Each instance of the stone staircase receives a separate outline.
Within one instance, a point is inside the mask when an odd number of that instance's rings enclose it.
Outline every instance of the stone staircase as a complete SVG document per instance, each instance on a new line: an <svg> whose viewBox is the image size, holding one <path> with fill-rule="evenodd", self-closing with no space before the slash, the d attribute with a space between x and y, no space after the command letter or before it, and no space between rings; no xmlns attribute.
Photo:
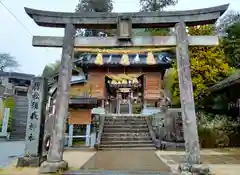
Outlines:
<svg viewBox="0 0 240 175"><path fill-rule="evenodd" d="M103 150L110 149L155 149L153 142L149 133L149 129L146 120L143 118L132 116L127 116L123 114L116 116L106 116L105 118L102 136L101 137L101 141L99 147L99 149Z"/></svg>
<svg viewBox="0 0 240 175"><path fill-rule="evenodd" d="M28 108L28 98L24 96L15 96L14 99L15 105L13 114L12 129L10 136L10 140L23 140L25 139L26 129L27 122Z"/></svg>

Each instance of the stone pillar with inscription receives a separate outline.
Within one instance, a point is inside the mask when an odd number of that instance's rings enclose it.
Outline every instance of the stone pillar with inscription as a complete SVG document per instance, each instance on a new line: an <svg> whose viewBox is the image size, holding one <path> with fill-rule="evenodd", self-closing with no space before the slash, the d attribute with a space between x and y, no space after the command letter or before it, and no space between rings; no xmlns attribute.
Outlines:
<svg viewBox="0 0 240 175"><path fill-rule="evenodd" d="M8 124L10 112L10 108L5 108L4 110L4 114L2 124L2 131L1 132L4 136L7 135Z"/></svg>
<svg viewBox="0 0 240 175"><path fill-rule="evenodd" d="M175 28L177 43L176 49L177 63L178 74L180 93L181 107L182 113L182 117L184 132L184 136L186 153L186 157L185 164L180 165L179 169L183 172L199 173L204 171L206 175L209 171L208 167L200 166L200 150L198 134L196 117L194 100L193 95L193 91L191 75L190 66L190 60L188 51L188 36L184 22L180 22L176 24Z"/></svg>
<svg viewBox="0 0 240 175"><path fill-rule="evenodd" d="M26 166L31 166L36 167L40 165L41 161L41 151L43 135L45 117L45 113L47 98L47 80L41 77L36 77L33 81L29 90L29 102L28 115L26 132L25 141L25 152L24 157L19 158L17 164L17 166L23 167Z"/></svg>
<svg viewBox="0 0 240 175"><path fill-rule="evenodd" d="M73 131L74 125L73 124L69 124L69 134L68 143L68 147L72 147L73 139Z"/></svg>

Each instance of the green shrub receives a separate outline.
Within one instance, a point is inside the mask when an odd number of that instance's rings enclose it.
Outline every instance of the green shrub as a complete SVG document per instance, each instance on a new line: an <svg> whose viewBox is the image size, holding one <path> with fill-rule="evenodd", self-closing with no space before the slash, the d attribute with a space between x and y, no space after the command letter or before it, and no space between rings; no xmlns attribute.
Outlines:
<svg viewBox="0 0 240 175"><path fill-rule="evenodd" d="M236 139L233 143L233 139L231 141L231 138L238 138L240 133L235 131L239 130L239 122L226 115L218 115L203 113L197 113L198 123L199 142L202 148L226 147L228 146L237 145L236 141L239 139Z"/></svg>
<svg viewBox="0 0 240 175"><path fill-rule="evenodd" d="M216 136L215 132L212 129L208 128L200 127L198 128L199 140L200 146L203 148L215 148L216 146Z"/></svg>
<svg viewBox="0 0 240 175"><path fill-rule="evenodd" d="M11 128L13 119L14 103L14 98L12 97L6 97L8 98L4 99L4 108L10 108L10 114L8 122L8 130L6 131L11 132ZM2 127L2 120L0 120L0 131Z"/></svg>
<svg viewBox="0 0 240 175"><path fill-rule="evenodd" d="M141 112L141 105L139 104L133 104L133 108L132 106L133 112L135 114L140 114Z"/></svg>

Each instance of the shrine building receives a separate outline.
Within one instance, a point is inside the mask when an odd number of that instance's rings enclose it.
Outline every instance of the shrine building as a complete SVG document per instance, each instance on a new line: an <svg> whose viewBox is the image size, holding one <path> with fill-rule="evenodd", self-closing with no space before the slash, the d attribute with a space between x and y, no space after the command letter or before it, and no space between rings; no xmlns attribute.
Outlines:
<svg viewBox="0 0 240 175"><path fill-rule="evenodd" d="M157 49L144 52L140 49L129 50L119 49L111 49L102 51L98 49L98 50L82 54L75 58L73 65L70 91L69 108L68 118L66 126L66 132L71 133L79 131L76 127L82 128L83 136L78 133L76 137L85 137L86 145L89 146L90 135L93 122L93 114L104 113L129 114L140 113L147 107L157 107L159 101L161 101L163 89L163 78L167 69L171 67L174 54L171 49ZM49 94L52 99L48 109L50 116L54 114L54 111L56 98L58 75L56 75L49 83ZM67 146L71 146L73 142L71 140Z"/></svg>
<svg viewBox="0 0 240 175"><path fill-rule="evenodd" d="M75 63L77 67L81 67L86 76L86 82L84 85L89 91L89 96L97 98L98 102L98 107L104 107L108 113L133 113L133 105L136 104L140 105L141 109L145 106L148 105L156 106L161 97L161 91L163 88L163 79L166 69L171 68L173 54L169 50L159 49L155 52L144 52L144 50L136 50L138 49L130 50L119 49L99 50L98 54L93 52L81 55L76 59ZM71 87L70 94L75 96L80 93L75 90L79 87L81 90L83 85Z"/></svg>

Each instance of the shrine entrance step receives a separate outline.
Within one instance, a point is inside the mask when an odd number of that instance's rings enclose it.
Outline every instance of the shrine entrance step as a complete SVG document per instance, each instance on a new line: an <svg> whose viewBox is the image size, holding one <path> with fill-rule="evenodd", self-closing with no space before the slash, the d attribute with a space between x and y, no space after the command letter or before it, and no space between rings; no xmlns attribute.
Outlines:
<svg viewBox="0 0 240 175"><path fill-rule="evenodd" d="M107 175L113 174L122 175L138 175L142 174L153 175L168 175L171 171L168 166L157 157L155 151L151 150L112 150L108 151L99 151L89 160L83 165L79 171L74 172L66 172L65 175L76 174L93 174L100 175L98 174Z"/></svg>
<svg viewBox="0 0 240 175"><path fill-rule="evenodd" d="M129 150L136 149L141 149L145 150L147 149L152 150L156 149L151 137L149 133L149 129L145 118L144 117L128 116L125 114L118 114L115 116L106 116L105 118L103 132L101 136L101 140L99 148L99 150L108 150L115 149L113 150L120 149L118 150L127 149L131 149Z"/></svg>

